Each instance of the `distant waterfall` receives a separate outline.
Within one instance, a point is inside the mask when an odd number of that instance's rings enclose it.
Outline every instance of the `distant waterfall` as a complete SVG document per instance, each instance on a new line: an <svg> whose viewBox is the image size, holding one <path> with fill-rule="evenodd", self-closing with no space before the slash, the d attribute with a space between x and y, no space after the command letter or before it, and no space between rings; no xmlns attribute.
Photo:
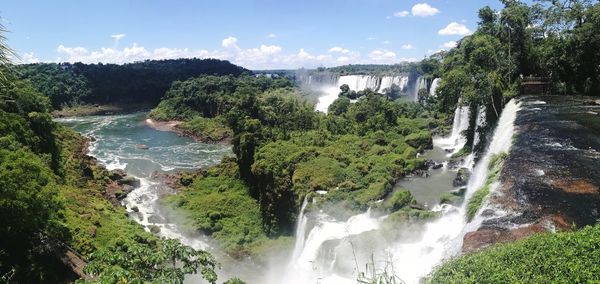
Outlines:
<svg viewBox="0 0 600 284"><path fill-rule="evenodd" d="M427 89L427 82L425 78L426 77L420 76L417 79L416 83L412 91L411 97L409 99L414 102L418 102L419 98L418 95L420 90L425 89Z"/></svg>
<svg viewBox="0 0 600 284"><path fill-rule="evenodd" d="M424 224L417 224L402 230L400 238L388 239L380 235L380 224L386 217L373 217L370 211L354 216L345 221L338 221L321 212L315 212L314 223L303 243L301 252L296 253L285 271L276 271L281 276L271 283L279 283L283 281L287 283L356 283L356 268L363 269L371 256L376 260L377 270L381 271L384 265L381 260L385 259L393 264L394 274L407 283L417 283L435 267L448 258L460 253L463 237L467 232L475 230L479 225L477 218L469 224L466 220L466 202L459 207L450 205L436 206L442 216ZM514 131L514 123L519 105L512 99L506 106L502 113L490 143L484 156L475 166L467 186L465 200L469 199L477 189L483 186L488 176L488 166L492 155L509 151ZM464 107L459 107L455 120L459 120L465 117ZM299 226L305 226L304 222L298 221ZM303 231L307 228L298 228L297 231ZM455 127L457 134L460 127ZM455 125L461 125L458 121ZM300 247L297 242L296 248Z"/></svg>
<svg viewBox="0 0 600 284"><path fill-rule="evenodd" d="M440 78L435 78L432 82L429 93L430 98L431 97L435 97L437 96L436 92L438 87L441 80Z"/></svg>
<svg viewBox="0 0 600 284"><path fill-rule="evenodd" d="M340 91L340 87L345 84L353 91L363 91L369 89L375 92L384 93L395 84L401 89L405 89L409 82L408 76L383 76L361 75L348 75L337 77L336 78L329 74L327 75L312 76L314 75L300 77L300 84L304 86L318 91L324 94L323 96L319 97L315 110L326 113L329 106L338 98Z"/></svg>

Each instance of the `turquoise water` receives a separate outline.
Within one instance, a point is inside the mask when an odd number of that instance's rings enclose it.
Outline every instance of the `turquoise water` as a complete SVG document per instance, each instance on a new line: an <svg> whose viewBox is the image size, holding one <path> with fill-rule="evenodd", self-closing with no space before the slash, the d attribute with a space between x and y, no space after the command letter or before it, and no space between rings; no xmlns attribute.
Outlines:
<svg viewBox="0 0 600 284"><path fill-rule="evenodd" d="M148 177L155 171L168 172L176 170L188 170L213 165L219 162L223 156L231 154L230 146L199 143L187 137L183 137L171 132L159 131L145 125L146 112L139 112L131 114L120 115L75 117L57 119L58 122L71 127L82 134L97 139L90 147L90 155L94 156L109 169L122 169L129 173L138 177ZM146 145L148 149L139 149L140 144Z"/></svg>

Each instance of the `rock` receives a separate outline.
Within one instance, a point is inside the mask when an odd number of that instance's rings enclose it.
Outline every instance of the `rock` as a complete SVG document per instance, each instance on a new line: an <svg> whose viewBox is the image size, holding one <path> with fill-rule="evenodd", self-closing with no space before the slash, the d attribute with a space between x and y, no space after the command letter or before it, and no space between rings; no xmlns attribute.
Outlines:
<svg viewBox="0 0 600 284"><path fill-rule="evenodd" d="M156 215L152 215L148 216L148 222L153 223L164 223L167 221L162 216Z"/></svg>
<svg viewBox="0 0 600 284"><path fill-rule="evenodd" d="M139 213L139 208L136 206L134 206L130 209L132 209L132 211L137 213L138 211Z"/></svg>
<svg viewBox="0 0 600 284"><path fill-rule="evenodd" d="M468 169L466 168L460 168L458 171L456 176L454 180L453 181L453 186L455 187L459 187L466 186L468 182L470 175L470 173Z"/></svg>
<svg viewBox="0 0 600 284"><path fill-rule="evenodd" d="M120 169L117 169L110 171L110 175L109 178L114 181L121 180L127 176L127 174L124 170Z"/></svg>
<svg viewBox="0 0 600 284"><path fill-rule="evenodd" d="M443 166L443 164L439 163L437 164L436 164L431 168L435 170L442 168Z"/></svg>
<svg viewBox="0 0 600 284"><path fill-rule="evenodd" d="M159 227L155 225L152 225L148 228L150 228L150 232L154 234L156 234L160 233L161 230L160 227Z"/></svg>
<svg viewBox="0 0 600 284"><path fill-rule="evenodd" d="M149 148L147 145L143 144L136 144L136 148L146 150L150 149Z"/></svg>
<svg viewBox="0 0 600 284"><path fill-rule="evenodd" d="M135 187L139 187L141 185L140 180L134 177L128 176L117 181L118 184L121 185L127 185Z"/></svg>

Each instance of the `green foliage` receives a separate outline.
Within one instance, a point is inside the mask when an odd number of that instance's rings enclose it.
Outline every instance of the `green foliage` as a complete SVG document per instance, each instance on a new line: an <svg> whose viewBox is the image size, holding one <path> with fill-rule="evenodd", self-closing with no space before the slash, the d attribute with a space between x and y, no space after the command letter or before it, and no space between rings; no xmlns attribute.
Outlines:
<svg viewBox="0 0 600 284"><path fill-rule="evenodd" d="M511 244L498 245L478 253L466 255L450 261L438 267L427 282L432 283L593 283L600 280L600 267L597 262L600 257L600 225L593 227L587 227L576 232L551 233L539 234Z"/></svg>
<svg viewBox="0 0 600 284"><path fill-rule="evenodd" d="M176 240L166 240L157 245L125 244L119 244L114 247L97 251L92 255L90 263L85 267L85 272L95 278L88 282L95 283L183 283L185 274L196 274L199 270L203 278L212 284L216 283L217 277L215 270L217 263L209 253L202 251L198 251L188 246L184 246Z"/></svg>
<svg viewBox="0 0 600 284"><path fill-rule="evenodd" d="M173 206L185 215L192 223L188 225L195 230L199 230L211 235L220 242L225 249L232 254L243 254L246 249L256 241L265 237L262 227L261 215L256 200L249 196L249 188L239 180L235 161L226 159L219 166L211 168L203 175L195 179L191 185L178 194L167 197L164 201Z"/></svg>
<svg viewBox="0 0 600 284"><path fill-rule="evenodd" d="M391 196L391 197L384 201L383 204L384 207L392 212L394 212L412 204L416 204L416 201L412 195L409 190L404 189L400 189L395 191Z"/></svg>
<svg viewBox="0 0 600 284"><path fill-rule="evenodd" d="M229 129L224 118L222 117L217 117L213 119L208 119L200 116L196 116L190 120L188 120L176 126L181 129L186 133L190 134L195 137L199 137L203 140L208 141L216 141L214 142L222 141L225 139L231 138L233 134L231 129Z"/></svg>
<svg viewBox="0 0 600 284"><path fill-rule="evenodd" d="M506 153L501 153L492 156L489 162L488 167L488 176L484 185L475 192L468 201L467 206L467 220L470 221L474 218L477 212L483 204L489 194L492 184L497 181L498 178L503 165L504 160L506 157Z"/></svg>

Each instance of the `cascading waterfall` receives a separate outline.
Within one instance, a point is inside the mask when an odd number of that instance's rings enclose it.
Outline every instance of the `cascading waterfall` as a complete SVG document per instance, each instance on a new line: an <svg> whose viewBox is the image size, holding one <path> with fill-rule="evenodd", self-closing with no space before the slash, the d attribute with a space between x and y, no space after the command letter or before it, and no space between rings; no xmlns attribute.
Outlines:
<svg viewBox="0 0 600 284"><path fill-rule="evenodd" d="M455 111L453 122L453 126L451 134L449 137L441 138L437 138L433 141L436 146L446 149L450 151L449 156L459 151L463 148L466 143L466 138L462 134L469 126L469 119L470 111L468 106L461 106L460 100Z"/></svg>
<svg viewBox="0 0 600 284"><path fill-rule="evenodd" d="M430 89L429 96L431 97L435 97L437 96L436 92L438 87L441 80L441 78L435 78L432 82Z"/></svg>
<svg viewBox="0 0 600 284"><path fill-rule="evenodd" d="M417 283L437 265L446 259L458 254L462 245L462 239L467 232L475 230L480 224L477 219L468 224L466 220L466 202L476 190L483 186L488 176L488 165L492 155L509 151L514 131L514 123L519 105L512 99L504 108L486 153L475 166L468 183L463 205L459 207L449 205L435 206L441 213L441 217L406 231L407 236L390 241L380 237L376 242L372 239L374 232L377 233L381 223L387 217L374 217L370 211L351 217L347 222L338 221L321 212L314 214L314 224L302 245L296 244L295 248L303 251L295 251L287 269L278 280L288 283L356 283L356 270L342 268L347 267L365 267L365 260L354 256L358 255L362 257L372 255L377 259L390 259L386 265L393 264L395 274L407 283ZM454 131L460 133L461 124L456 121L467 116L460 106L456 114ZM305 220L299 220L298 226L306 226ZM305 233L307 228L296 229ZM300 215L305 218L304 207ZM375 265L382 266L381 261Z"/></svg>
<svg viewBox="0 0 600 284"><path fill-rule="evenodd" d="M315 89L325 94L326 95L320 96L315 110L326 113L329 106L338 98L340 91L340 87L345 84L349 86L350 90L355 91L361 91L369 89L376 92L385 92L394 85L397 85L400 89L404 89L408 84L409 79L408 76L386 76L356 75L348 75L335 78L326 75L324 78L316 79L312 76L305 76L300 78L301 82L300 83L306 87Z"/></svg>
<svg viewBox="0 0 600 284"><path fill-rule="evenodd" d="M427 82L423 76L419 76L414 87L410 100L416 102L419 100L418 95L419 91L423 89L427 89Z"/></svg>

